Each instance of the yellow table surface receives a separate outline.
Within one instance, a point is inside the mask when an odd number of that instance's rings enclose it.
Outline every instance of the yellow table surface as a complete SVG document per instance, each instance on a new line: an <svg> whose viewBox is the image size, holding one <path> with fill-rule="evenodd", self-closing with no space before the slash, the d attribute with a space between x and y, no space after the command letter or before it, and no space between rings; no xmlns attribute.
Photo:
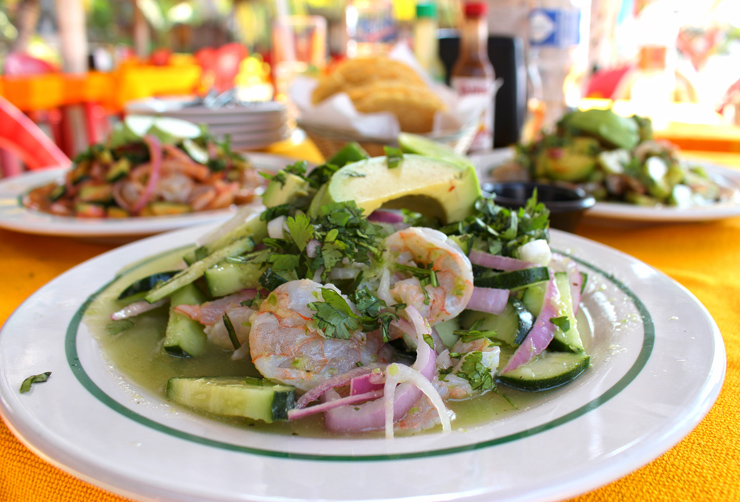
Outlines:
<svg viewBox="0 0 740 502"><path fill-rule="evenodd" d="M698 427L676 446L646 466L606 486L576 498L577 502L608 502L635 501L667 502L688 501L740 501L740 401L737 389L740 384L740 217L715 222L676 224L635 228L602 228L583 224L576 233L625 252L662 271L686 287L705 305L716 321L724 338L727 351L727 377L717 403ZM42 286L69 268L107 251L113 247L66 238L30 235L0 230L0 322L4 322L20 304ZM17 440L4 425L0 423L0 502L78 502L120 502L124 499L79 480L38 458ZM319 153L310 145L280 145L273 151L285 155L302 156L314 161L319 160ZM740 155L693 152L692 156L714 160L740 169Z"/></svg>

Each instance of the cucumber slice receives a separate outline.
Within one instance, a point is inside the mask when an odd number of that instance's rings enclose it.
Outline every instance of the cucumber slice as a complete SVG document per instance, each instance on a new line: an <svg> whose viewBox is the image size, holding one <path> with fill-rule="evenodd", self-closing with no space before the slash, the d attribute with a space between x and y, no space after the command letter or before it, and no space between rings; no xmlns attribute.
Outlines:
<svg viewBox="0 0 740 502"><path fill-rule="evenodd" d="M184 314L173 311L177 305L198 305L204 303L207 299L194 284L189 284L171 294L170 313L163 346L169 354L177 356L198 356L203 354L207 347L207 338L205 334L203 325Z"/></svg>
<svg viewBox="0 0 740 502"><path fill-rule="evenodd" d="M169 271L156 273L138 280L129 285L125 290L121 292L117 299L118 300L131 301L141 299L143 298L145 293L149 291L159 283L165 282L178 273L180 271Z"/></svg>
<svg viewBox="0 0 740 502"><path fill-rule="evenodd" d="M525 306L534 316L538 316L542 307L544 300L545 288L545 284L536 284L527 288L522 295L522 300Z"/></svg>
<svg viewBox="0 0 740 502"><path fill-rule="evenodd" d="M520 289L538 283L546 281L550 279L549 271L547 267L534 267L534 268L505 272L488 277L474 279L474 285L478 287L485 287L501 289Z"/></svg>
<svg viewBox="0 0 740 502"><path fill-rule="evenodd" d="M531 361L513 370L498 376L499 381L507 386L526 391L541 391L555 388L570 382L584 372L590 366L590 358L586 353L552 352L546 350L537 356Z"/></svg>
<svg viewBox="0 0 740 502"><path fill-rule="evenodd" d="M288 411L295 406L295 393L293 387L273 384L260 379L245 377L207 377L197 378L175 377L168 381L166 394L168 399L199 410L218 415L243 417L268 422L287 419Z"/></svg>
<svg viewBox="0 0 740 502"><path fill-rule="evenodd" d="M459 337L452 332L461 329L460 320L459 316L447 320L435 325L434 328L446 348L451 349L455 344L459 338Z"/></svg>
<svg viewBox="0 0 740 502"><path fill-rule="evenodd" d="M464 311L462 318L462 324L466 329L470 329L476 321L482 320L477 329L481 331L488 331L492 330L496 332L496 336L494 338L510 346L515 346L521 343L532 328L534 321L534 316L525 307L521 301L511 296L502 314L497 315L480 312L470 311Z"/></svg>
<svg viewBox="0 0 740 502"><path fill-rule="evenodd" d="M200 260L195 262L186 269L180 272L165 282L157 285L147 294L145 298L149 303L153 303L172 294L177 290L193 282L202 276L207 269L229 257L236 256L249 252L254 248L254 242L249 236L236 241L229 245L220 249Z"/></svg>
<svg viewBox="0 0 740 502"><path fill-rule="evenodd" d="M579 353L584 351L583 343L577 327L577 321L573 312L572 297L567 273L563 272L559 272L555 274L555 282L560 295L560 305L558 311L558 315L567 317L571 328L564 332L558 328L555 333L554 337L548 348L556 350L575 352Z"/></svg>
<svg viewBox="0 0 740 502"><path fill-rule="evenodd" d="M261 242L263 238L267 236L267 222L260 220L259 214L250 214L245 221L238 222L231 220L227 221L224 225L225 226L233 223L233 227L227 231L221 227L213 232L224 231L218 234L214 233L207 235L203 238L205 243L196 249L186 254L183 258L186 263L192 264L237 240L246 237L250 237L256 242ZM240 211L250 208L244 206Z"/></svg>
<svg viewBox="0 0 740 502"><path fill-rule="evenodd" d="M258 288L259 284L258 280L264 271L264 267L262 264L248 263L230 263L227 260L214 266L206 270L204 274L211 297L220 297L229 295L244 289Z"/></svg>

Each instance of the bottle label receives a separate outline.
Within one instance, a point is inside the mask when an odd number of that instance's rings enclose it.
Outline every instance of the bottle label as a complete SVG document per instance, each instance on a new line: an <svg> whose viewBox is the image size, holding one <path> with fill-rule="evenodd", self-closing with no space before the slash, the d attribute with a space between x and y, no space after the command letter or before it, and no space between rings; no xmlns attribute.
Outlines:
<svg viewBox="0 0 740 502"><path fill-rule="evenodd" d="M580 10L533 9L529 15L530 45L534 47L545 47L568 48L579 44L580 40L580 22L581 14Z"/></svg>
<svg viewBox="0 0 740 502"><path fill-rule="evenodd" d="M392 8L378 8L369 7L351 9L351 13L348 17L348 27L353 34L352 38L359 43L392 43L397 39L398 33L398 28L393 17L393 13Z"/></svg>
<svg viewBox="0 0 740 502"><path fill-rule="evenodd" d="M482 110L478 130L470 147L471 151L484 150L489 150L493 148L494 103L495 81L491 78L469 77L451 77L451 86L460 96L475 94L485 95L488 99L486 109Z"/></svg>

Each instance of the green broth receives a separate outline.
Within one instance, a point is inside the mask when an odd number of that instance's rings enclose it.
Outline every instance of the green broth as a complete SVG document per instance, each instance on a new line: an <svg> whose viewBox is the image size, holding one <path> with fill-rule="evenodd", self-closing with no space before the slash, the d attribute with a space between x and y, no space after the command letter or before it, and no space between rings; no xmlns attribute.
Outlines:
<svg viewBox="0 0 740 502"><path fill-rule="evenodd" d="M110 335L107 330L111 314L126 305L116 300L117 296L134 281L160 271L172 269L182 265L183 250L179 249L141 262L130 267L95 299L85 313L85 323L96 338L108 361L133 383L164 398L168 379L179 376L191 377L208 376L260 376L248 357L237 361L231 359L232 352L212 346L205 355L195 358L172 356L163 350L163 341L168 315L168 307L164 306L131 319L135 326L115 335ZM518 391L499 385L500 393L490 392L476 398L459 401L450 401L446 404L455 412L456 418L452 424L454 429L471 428L500 418L541 402L551 391L532 393ZM315 416L293 422L276 422L271 424L239 418L228 418L206 415L210 418L239 427L251 427L280 434L313 437L342 437L324 430L322 416ZM584 342L588 342L592 335L587 318L579 313L578 320ZM352 436L357 437L382 437L383 431ZM424 432L435 432L440 430L439 426Z"/></svg>

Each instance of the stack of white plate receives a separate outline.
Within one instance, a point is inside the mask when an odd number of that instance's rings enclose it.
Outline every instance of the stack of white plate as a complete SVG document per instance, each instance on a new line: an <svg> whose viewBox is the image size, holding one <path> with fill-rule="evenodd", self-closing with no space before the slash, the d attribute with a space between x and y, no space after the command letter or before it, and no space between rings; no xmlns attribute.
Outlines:
<svg viewBox="0 0 740 502"><path fill-rule="evenodd" d="M288 116L285 105L279 102L250 102L237 105L233 104L219 108L210 108L189 97L153 98L129 103L126 107L126 114L167 116L189 121L194 123L207 125L210 133L220 140L225 140L227 135L230 136L232 148L236 150L252 150L259 149L288 138L291 132L288 123Z"/></svg>

